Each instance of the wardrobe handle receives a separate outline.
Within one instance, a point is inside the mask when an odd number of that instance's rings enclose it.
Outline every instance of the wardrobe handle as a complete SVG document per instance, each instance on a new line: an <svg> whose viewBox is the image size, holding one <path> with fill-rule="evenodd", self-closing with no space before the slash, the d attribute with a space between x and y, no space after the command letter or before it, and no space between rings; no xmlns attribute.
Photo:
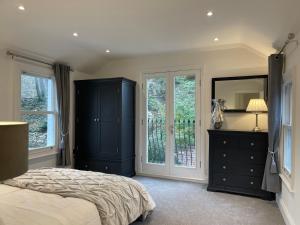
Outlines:
<svg viewBox="0 0 300 225"><path fill-rule="evenodd" d="M94 118L94 122L97 122L97 118Z"/></svg>

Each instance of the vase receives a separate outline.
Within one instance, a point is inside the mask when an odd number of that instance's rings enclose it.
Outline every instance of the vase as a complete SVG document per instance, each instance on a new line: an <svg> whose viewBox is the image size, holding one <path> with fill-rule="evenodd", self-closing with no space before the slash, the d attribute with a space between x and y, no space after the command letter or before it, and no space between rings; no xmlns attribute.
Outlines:
<svg viewBox="0 0 300 225"><path fill-rule="evenodd" d="M224 119L223 112L225 108L224 103L225 105L225 100L223 99L213 99L212 101L213 105L212 116L212 124L215 130L216 129L220 129L222 127Z"/></svg>

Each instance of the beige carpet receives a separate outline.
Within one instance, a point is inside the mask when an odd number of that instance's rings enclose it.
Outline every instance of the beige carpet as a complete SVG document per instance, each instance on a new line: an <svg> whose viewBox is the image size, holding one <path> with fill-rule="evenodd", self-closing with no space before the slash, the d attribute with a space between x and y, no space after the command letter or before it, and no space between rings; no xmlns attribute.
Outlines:
<svg viewBox="0 0 300 225"><path fill-rule="evenodd" d="M283 219L276 204L273 202L266 201L259 199L230 194L211 192L206 192L206 185L186 182L166 180L153 178L141 177L136 177L134 178L144 184L152 196L157 205L155 211L143 222L137 222L133 225L284 225Z"/></svg>

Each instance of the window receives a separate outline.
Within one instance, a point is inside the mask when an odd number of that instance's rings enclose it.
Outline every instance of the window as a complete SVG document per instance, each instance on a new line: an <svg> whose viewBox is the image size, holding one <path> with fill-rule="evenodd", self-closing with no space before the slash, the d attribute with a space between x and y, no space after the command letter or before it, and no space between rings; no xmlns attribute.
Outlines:
<svg viewBox="0 0 300 225"><path fill-rule="evenodd" d="M22 120L28 122L29 126L29 150L36 149L47 148L55 146L56 123L56 119L54 95L54 80L50 77L37 76L32 74L22 73L21 76L21 108L21 116Z"/></svg>
<svg viewBox="0 0 300 225"><path fill-rule="evenodd" d="M292 150L292 82L290 81L283 84L283 111L282 109L283 114L282 118L283 146L283 170L285 174L290 176L292 172L292 155L293 157Z"/></svg>

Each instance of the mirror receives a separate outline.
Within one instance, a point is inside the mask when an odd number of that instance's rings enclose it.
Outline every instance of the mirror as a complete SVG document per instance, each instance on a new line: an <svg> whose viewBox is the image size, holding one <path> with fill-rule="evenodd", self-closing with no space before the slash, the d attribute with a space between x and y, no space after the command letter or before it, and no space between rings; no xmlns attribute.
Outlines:
<svg viewBox="0 0 300 225"><path fill-rule="evenodd" d="M260 98L267 100L268 76L266 75L261 75L257 76L250 76L232 77L212 78L212 99L225 99L225 112L245 112L250 99L255 98L255 99Z"/></svg>

